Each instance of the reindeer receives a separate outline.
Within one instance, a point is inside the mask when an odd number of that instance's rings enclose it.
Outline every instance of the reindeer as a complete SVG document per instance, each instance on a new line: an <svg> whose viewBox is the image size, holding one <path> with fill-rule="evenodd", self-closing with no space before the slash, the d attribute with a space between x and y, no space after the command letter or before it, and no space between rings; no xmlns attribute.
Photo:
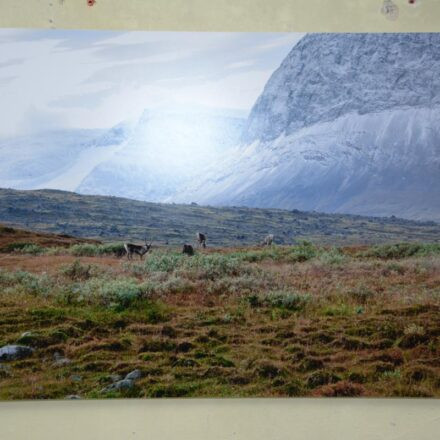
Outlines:
<svg viewBox="0 0 440 440"><path fill-rule="evenodd" d="M192 245L188 244L184 244L183 247L182 253L187 255L192 256L194 255L194 249Z"/></svg>
<svg viewBox="0 0 440 440"><path fill-rule="evenodd" d="M151 249L152 243L151 241L150 244L147 244L147 240L145 238L145 245L137 245L129 243L125 243L124 246L126 252L127 258L127 259L131 259L133 254L139 254L141 261L143 256L146 253Z"/></svg>
<svg viewBox="0 0 440 440"><path fill-rule="evenodd" d="M206 235L199 232L197 232L196 237L197 242L199 247L207 248L206 247Z"/></svg>
<svg viewBox="0 0 440 440"><path fill-rule="evenodd" d="M263 246L268 246L272 245L274 239L274 235L272 234L268 234L264 239L262 243L260 244Z"/></svg>

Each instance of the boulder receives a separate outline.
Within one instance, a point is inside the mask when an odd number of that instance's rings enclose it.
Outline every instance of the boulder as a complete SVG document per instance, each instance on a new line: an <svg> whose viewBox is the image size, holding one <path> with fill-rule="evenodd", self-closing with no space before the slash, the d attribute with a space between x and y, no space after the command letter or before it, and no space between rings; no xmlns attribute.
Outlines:
<svg viewBox="0 0 440 440"><path fill-rule="evenodd" d="M29 357L34 353L34 349L26 346L20 345L7 345L0 348L0 361L12 361L22 359Z"/></svg>
<svg viewBox="0 0 440 440"><path fill-rule="evenodd" d="M126 375L125 378L125 380L131 380L135 381L141 378L142 376L142 372L138 369L136 369Z"/></svg>
<svg viewBox="0 0 440 440"><path fill-rule="evenodd" d="M126 390L132 388L134 384L134 381L129 379L122 379L104 388L101 392L104 393L111 391L117 391Z"/></svg>

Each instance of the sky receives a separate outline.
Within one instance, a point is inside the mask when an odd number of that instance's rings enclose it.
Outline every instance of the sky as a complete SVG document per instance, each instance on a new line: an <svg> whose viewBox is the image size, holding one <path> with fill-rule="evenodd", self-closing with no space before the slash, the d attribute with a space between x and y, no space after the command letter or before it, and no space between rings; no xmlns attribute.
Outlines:
<svg viewBox="0 0 440 440"><path fill-rule="evenodd" d="M270 76L303 35L296 33L219 33L137 32L0 29L0 137L13 137L48 130L70 128L108 128L126 120L136 120L145 109L193 106L232 110L245 116L260 94Z"/></svg>

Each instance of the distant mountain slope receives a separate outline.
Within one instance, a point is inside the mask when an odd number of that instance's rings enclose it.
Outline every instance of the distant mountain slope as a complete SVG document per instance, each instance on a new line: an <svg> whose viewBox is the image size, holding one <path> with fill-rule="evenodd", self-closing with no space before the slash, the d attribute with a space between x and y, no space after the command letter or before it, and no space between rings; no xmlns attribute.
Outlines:
<svg viewBox="0 0 440 440"><path fill-rule="evenodd" d="M47 188L68 189L74 189L96 164L105 157L111 155L115 147L119 146L128 136L128 126L121 124L109 130L97 129L82 130L76 129L49 131L0 140L0 186L21 189Z"/></svg>
<svg viewBox="0 0 440 440"><path fill-rule="evenodd" d="M185 108L169 110L146 110L135 126L130 139L125 146L109 158L98 165L86 176L76 189L79 193L88 194L111 195L150 201L162 201L178 192L211 163L215 163L228 152L231 147L237 144L246 119L204 108L200 109Z"/></svg>
<svg viewBox="0 0 440 440"><path fill-rule="evenodd" d="M8 187L16 189L56 189L74 191L85 194L112 195L150 201L163 201L179 192L212 163L216 163L238 143L246 119L233 111L191 107L164 110L145 110L142 116L135 122L119 124L109 129L82 130L78 129L69 129L36 133L29 135L0 140L0 187Z"/></svg>
<svg viewBox="0 0 440 440"><path fill-rule="evenodd" d="M440 225L432 222L423 223L393 218L372 218L346 215L267 209L240 208L236 207L216 208L204 206L151 203L106 196L89 196L54 190L24 191L0 189L0 222L22 226L34 230L67 234L81 237L98 238L108 240L137 239L142 240L146 237L156 243L181 244L185 242L194 243L197 230L206 233L208 246L219 245L250 245L259 243L269 233L273 233L277 244L290 244L303 239L314 241L321 244L353 244L409 241L440 242Z"/></svg>
<svg viewBox="0 0 440 440"><path fill-rule="evenodd" d="M251 112L242 137L242 145L221 164L210 170L207 177L189 187L177 200L224 205L236 205L314 210L385 216L393 215L415 219L440 219L440 38L440 34L311 34L303 38L293 49L270 79Z"/></svg>

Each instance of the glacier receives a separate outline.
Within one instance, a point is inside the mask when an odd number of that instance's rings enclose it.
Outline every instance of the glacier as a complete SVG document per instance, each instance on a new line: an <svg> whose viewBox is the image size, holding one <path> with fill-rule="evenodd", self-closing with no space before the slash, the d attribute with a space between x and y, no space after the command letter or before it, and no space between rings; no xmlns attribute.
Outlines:
<svg viewBox="0 0 440 440"><path fill-rule="evenodd" d="M41 188L67 190L75 190L77 186L93 167L93 164L98 162L111 155L116 147L122 144L128 136L129 127L125 122L109 129L66 129L52 130L9 138L0 139L0 187L8 187L18 189L37 189Z"/></svg>
<svg viewBox="0 0 440 440"><path fill-rule="evenodd" d="M83 194L110 195L155 202L169 201L184 188L210 164L215 163L237 143L242 132L245 119L227 110L218 110L194 107L153 109L146 109L137 122L127 143L112 156L95 167L82 181L77 187L77 191Z"/></svg>

